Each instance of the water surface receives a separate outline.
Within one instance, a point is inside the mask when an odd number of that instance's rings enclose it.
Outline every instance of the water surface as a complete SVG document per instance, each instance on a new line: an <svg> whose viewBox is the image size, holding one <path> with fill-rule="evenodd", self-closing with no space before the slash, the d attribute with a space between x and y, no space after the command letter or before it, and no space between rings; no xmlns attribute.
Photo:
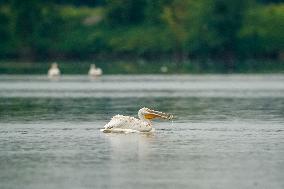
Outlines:
<svg viewBox="0 0 284 189"><path fill-rule="evenodd" d="M96 80L83 76L65 76L58 80L50 80L43 76L0 76L0 189L71 188L197 188L284 188L284 75L236 75L156 76L152 75L114 76L104 76ZM138 109L144 106L173 114L177 117L173 122L155 121L156 132L151 134L106 134L99 131L115 113L136 116Z"/></svg>

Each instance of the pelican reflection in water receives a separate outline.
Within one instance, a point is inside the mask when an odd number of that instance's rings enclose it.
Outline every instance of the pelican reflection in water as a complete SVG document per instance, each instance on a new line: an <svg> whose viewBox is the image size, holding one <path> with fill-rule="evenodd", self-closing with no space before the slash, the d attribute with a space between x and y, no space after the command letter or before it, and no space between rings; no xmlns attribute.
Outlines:
<svg viewBox="0 0 284 189"><path fill-rule="evenodd" d="M158 118L170 120L173 119L173 115L168 114L161 112L149 109L144 107L145 108L141 108L138 112L138 115L139 119L132 117L129 116L117 115L112 118L109 123L107 123L102 131L107 133L108 132L149 132L153 129L151 120L155 118Z"/></svg>

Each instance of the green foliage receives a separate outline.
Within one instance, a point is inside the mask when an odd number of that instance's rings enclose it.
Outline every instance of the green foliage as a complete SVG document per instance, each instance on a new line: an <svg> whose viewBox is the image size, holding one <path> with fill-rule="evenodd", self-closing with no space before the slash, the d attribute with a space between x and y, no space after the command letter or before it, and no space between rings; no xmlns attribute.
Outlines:
<svg viewBox="0 0 284 189"><path fill-rule="evenodd" d="M26 1L16 0L12 0L9 7L11 14L11 21L13 26L10 33L12 34L16 40L15 48L17 49L19 55L24 58L32 59L43 54L47 54L50 47L54 44L57 39L60 29L61 23L61 19L57 13L57 8L52 4L41 1L34 0Z"/></svg>
<svg viewBox="0 0 284 189"><path fill-rule="evenodd" d="M149 24L155 24L153 25L161 24L163 22L161 18L161 16L163 12L164 7L169 4L172 0L154 0L156 1L150 0L144 0L146 1L145 16L145 22Z"/></svg>
<svg viewBox="0 0 284 189"><path fill-rule="evenodd" d="M226 56L227 54L231 54L231 56L236 53L237 38L237 34L241 26L243 18L243 14L248 8L251 1L243 0L237 0L239 1L231 0L205 0L201 9L201 16L197 16L203 19L200 21L201 27L199 28L201 32L201 36L204 35L205 41L202 42L209 48L210 53L219 56Z"/></svg>
<svg viewBox="0 0 284 189"><path fill-rule="evenodd" d="M167 38L168 33L160 27L150 27L147 25L143 25L138 27L132 27L121 29L114 30L108 37L108 44L111 49L115 52L122 53L135 53L139 55L150 53L158 53L169 52L171 47L171 42L169 38Z"/></svg>
<svg viewBox="0 0 284 189"><path fill-rule="evenodd" d="M144 17L144 12L145 6L146 4L144 0L106 0L106 20L109 25L124 25L141 23L143 21Z"/></svg>
<svg viewBox="0 0 284 189"><path fill-rule="evenodd" d="M282 5L278 5L258 6L257 8L249 10L246 15L243 26L239 33L240 43L240 50L248 56L252 54L259 55L264 54L262 55L276 54L280 53L284 51L284 4L280 4Z"/></svg>
<svg viewBox="0 0 284 189"><path fill-rule="evenodd" d="M89 53L93 53L94 39L94 34L96 30L95 26L102 20L102 10L99 8L95 8L81 7L79 8L71 6L65 6L60 8L60 16L62 19L62 25L61 30L59 34L60 41L57 41L56 45L53 48L55 51L61 54L72 57L72 54L76 54L80 56L85 56Z"/></svg>
<svg viewBox="0 0 284 189"><path fill-rule="evenodd" d="M184 1L174 0L167 6L165 6L163 11L162 18L165 21L166 25L171 33L173 38L175 42L174 45L174 49L175 47L176 51L181 51L185 50L188 34L188 28L189 26L188 19L189 1Z"/></svg>
<svg viewBox="0 0 284 189"><path fill-rule="evenodd" d="M284 18L284 4L276 0L168 0L103 0L95 1L87 0L81 1L53 0L49 1L37 0L24 1L20 0L6 0L0 6L0 58L6 57L23 58L31 60L45 60L59 58L63 59L74 58L84 59L99 58L109 59L126 57L126 59L157 59L161 58L174 60L182 64L189 59L207 60L211 59L223 61L216 61L211 65L222 69L229 69L223 62L238 64L237 59L242 58L279 58L283 57L284 32L283 28ZM211 64L204 64L198 60L200 69L209 69ZM270 3L275 1L277 4Z"/></svg>
<svg viewBox="0 0 284 189"><path fill-rule="evenodd" d="M0 4L0 37L0 53L1 51L0 56L1 59L1 55L9 53L11 49L12 37L12 33L10 32L11 28L10 19L11 19L9 15L9 10L7 6L3 5L1 6Z"/></svg>

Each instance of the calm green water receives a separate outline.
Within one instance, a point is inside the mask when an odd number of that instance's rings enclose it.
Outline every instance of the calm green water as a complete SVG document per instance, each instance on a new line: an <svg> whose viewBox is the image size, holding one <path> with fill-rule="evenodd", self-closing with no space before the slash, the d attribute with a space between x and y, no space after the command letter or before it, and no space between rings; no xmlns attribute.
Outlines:
<svg viewBox="0 0 284 189"><path fill-rule="evenodd" d="M218 189L237 188L284 188L284 75L216 75L194 76L105 76L96 80L92 80L85 76L65 76L58 80L49 80L44 76L0 76L0 189L33 189L66 188L70 189L91 188L156 188L214 188ZM151 134L104 134L99 131L114 114L136 115L138 109L145 106L178 116L173 122L155 121L156 132Z"/></svg>

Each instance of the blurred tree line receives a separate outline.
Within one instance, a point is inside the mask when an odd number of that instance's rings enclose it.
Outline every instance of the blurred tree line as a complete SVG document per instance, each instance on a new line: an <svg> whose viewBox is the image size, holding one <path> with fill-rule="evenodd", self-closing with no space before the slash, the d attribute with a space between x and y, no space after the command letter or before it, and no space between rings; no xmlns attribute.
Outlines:
<svg viewBox="0 0 284 189"><path fill-rule="evenodd" d="M216 59L225 60L230 67L234 60L266 58L271 59L284 59L284 2L280 0L51 0L47 1L41 0L0 0L0 59L48 60L53 58L70 59L105 59L128 58L160 59L169 58L178 62L188 59Z"/></svg>

